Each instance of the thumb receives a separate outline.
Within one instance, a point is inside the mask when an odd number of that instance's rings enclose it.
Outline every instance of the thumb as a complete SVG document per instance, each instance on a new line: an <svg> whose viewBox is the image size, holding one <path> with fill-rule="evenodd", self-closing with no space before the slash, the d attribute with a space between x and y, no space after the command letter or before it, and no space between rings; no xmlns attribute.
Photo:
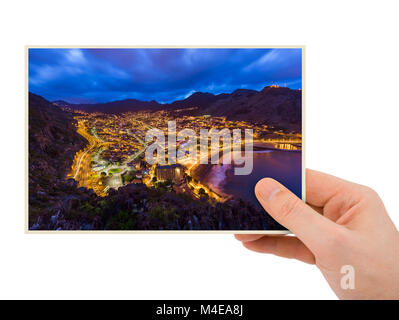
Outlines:
<svg viewBox="0 0 399 320"><path fill-rule="evenodd" d="M325 241L328 241L329 235L333 235L337 227L335 223L316 212L290 191L278 182L270 178L264 178L258 182L255 188L255 192L256 196L263 207L275 220L287 228L292 232L311 250Z"/></svg>

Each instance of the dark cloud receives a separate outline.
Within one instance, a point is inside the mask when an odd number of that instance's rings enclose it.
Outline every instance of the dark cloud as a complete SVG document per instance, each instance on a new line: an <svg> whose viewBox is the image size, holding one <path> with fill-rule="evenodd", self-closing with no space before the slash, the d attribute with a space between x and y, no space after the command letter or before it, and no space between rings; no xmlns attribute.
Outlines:
<svg viewBox="0 0 399 320"><path fill-rule="evenodd" d="M260 89L273 83L294 88L302 88L301 71L301 49L224 49L220 48L206 49L68 49L34 49L29 49L29 90L51 100L63 99L72 102L103 102L128 98L166 102L182 98L195 91L211 92L216 94L224 92L231 92L238 88Z"/></svg>

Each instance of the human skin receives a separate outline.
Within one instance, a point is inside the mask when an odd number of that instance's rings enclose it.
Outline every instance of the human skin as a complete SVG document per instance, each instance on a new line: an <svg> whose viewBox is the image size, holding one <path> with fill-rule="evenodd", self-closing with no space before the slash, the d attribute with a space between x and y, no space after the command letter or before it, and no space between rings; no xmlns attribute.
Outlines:
<svg viewBox="0 0 399 320"><path fill-rule="evenodd" d="M291 231L296 236L276 236L260 234L236 234L235 236L246 248L257 252L274 254L281 257L297 259L304 262L316 265L320 270L334 292L341 299L399 299L399 233L390 218L381 199L375 191L368 187L346 181L330 175L307 169L306 174L306 204L286 188L275 180L268 178L260 180L255 187L255 193L259 201L267 212L277 221ZM341 286L341 280L344 275L341 271L342 266L351 265L354 269L354 289L349 288L345 289Z"/></svg>

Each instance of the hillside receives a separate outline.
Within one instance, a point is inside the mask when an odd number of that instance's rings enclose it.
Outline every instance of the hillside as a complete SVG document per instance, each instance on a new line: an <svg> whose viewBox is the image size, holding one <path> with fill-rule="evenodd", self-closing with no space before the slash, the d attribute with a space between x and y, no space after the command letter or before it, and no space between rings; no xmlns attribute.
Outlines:
<svg viewBox="0 0 399 320"><path fill-rule="evenodd" d="M75 153L88 142L80 135L76 131L71 114L63 111L46 100L39 96L29 92L29 152L30 174L33 175L38 171L44 172L56 178L64 178L67 166L72 160Z"/></svg>
<svg viewBox="0 0 399 320"><path fill-rule="evenodd" d="M285 128L290 130L301 131L302 106L301 101L301 91L282 87L266 87L258 92L250 90L243 91L239 90L235 91L226 98L215 102L207 108L201 111L216 116L225 116L230 120L244 120L254 122L263 122L267 124Z"/></svg>
<svg viewBox="0 0 399 320"><path fill-rule="evenodd" d="M201 110L206 108L208 107L217 101L224 98L226 94L215 95L210 93L196 92L194 93L188 97L182 100L178 100L166 105L166 108L173 110L177 109L181 109L193 107L196 107Z"/></svg>
<svg viewBox="0 0 399 320"><path fill-rule="evenodd" d="M52 215L57 214L57 206L61 206L65 204L62 199L68 194L70 198L77 190L75 183L70 181L65 181L65 177L68 172L74 156L77 151L85 146L87 142L83 137L76 132L71 114L67 113L41 97L29 92L29 219L30 227L37 225L49 225Z"/></svg>

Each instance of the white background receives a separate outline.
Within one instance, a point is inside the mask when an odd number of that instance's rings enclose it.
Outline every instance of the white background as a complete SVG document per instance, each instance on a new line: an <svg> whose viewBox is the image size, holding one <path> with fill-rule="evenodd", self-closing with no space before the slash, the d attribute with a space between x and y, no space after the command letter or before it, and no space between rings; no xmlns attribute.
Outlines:
<svg viewBox="0 0 399 320"><path fill-rule="evenodd" d="M1 58L0 81L1 133L0 298L45 298L198 299L252 299L297 298L336 299L317 268L299 262L250 252L230 235L24 235L24 45L179 45L306 45L306 150L307 166L371 186L379 192L397 226L399 222L398 187L398 86L399 82L397 1L297 1L122 1L3 1L0 5Z"/></svg>

